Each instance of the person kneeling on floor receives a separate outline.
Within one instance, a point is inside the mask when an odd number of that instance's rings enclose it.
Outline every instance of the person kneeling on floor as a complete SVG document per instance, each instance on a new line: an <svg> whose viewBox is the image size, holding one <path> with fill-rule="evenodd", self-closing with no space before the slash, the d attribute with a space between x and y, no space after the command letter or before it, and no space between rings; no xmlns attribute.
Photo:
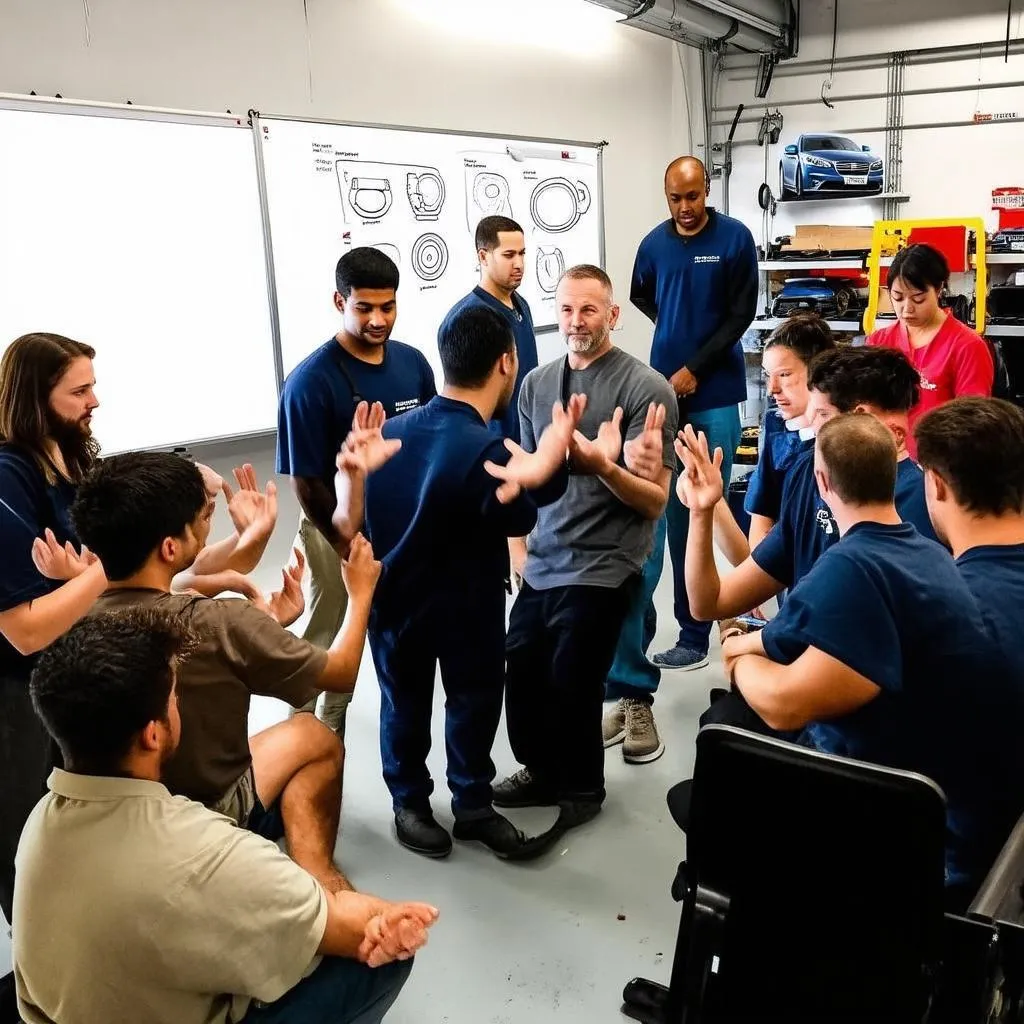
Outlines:
<svg viewBox="0 0 1024 1024"><path fill-rule="evenodd" d="M321 690L346 693L353 691L362 655L370 604L380 568L364 538L358 537L342 567L350 599L344 623L329 651L296 637L264 610L249 601L169 593L174 576L192 564L206 543L213 506L197 466L167 452L137 452L114 456L102 461L80 486L71 514L84 542L102 558L111 585L94 606L96 612L122 607L154 606L179 615L204 638L196 652L182 668L179 681L181 712L185 726L181 747L164 774L170 792L195 799L269 839L285 838L292 857L329 889L351 887L332 862L340 815L343 748L340 739L313 715L305 713L248 736L248 711L252 694L274 697L299 708ZM299 583L289 576L284 591L270 599L284 623L293 620L303 611Z"/></svg>
<svg viewBox="0 0 1024 1024"><path fill-rule="evenodd" d="M43 653L30 681L34 707L63 753L66 770L55 769L22 834L17 856L13 950L19 1011L27 1024L102 1024L143 1020L150 1024L205 1024L231 1021L258 1024L329 1019L337 1024L378 1024L408 978L412 956L423 944L439 912L426 904L388 902L353 892L330 893L269 841L237 827L232 820L183 797L174 797L159 780L177 748L183 725L178 711L177 672L200 641L178 615L150 608L134 608L86 618Z"/></svg>

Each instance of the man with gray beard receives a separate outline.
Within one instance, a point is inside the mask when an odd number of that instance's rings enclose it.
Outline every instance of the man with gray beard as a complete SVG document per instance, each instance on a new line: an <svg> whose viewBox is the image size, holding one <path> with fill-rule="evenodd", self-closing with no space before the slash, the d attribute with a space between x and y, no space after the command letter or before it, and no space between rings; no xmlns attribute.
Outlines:
<svg viewBox="0 0 1024 1024"><path fill-rule="evenodd" d="M536 527L513 556L524 582L512 610L506 642L506 717L513 753L524 767L494 788L494 804L500 807L559 806L558 828L565 829L592 820L604 800L602 713L605 679L612 662L622 624L653 541L654 527L667 502L674 459L672 445L677 429L677 403L664 377L612 344L611 335L619 314L608 275L597 266L582 265L566 270L556 290L556 308L568 351L566 357L535 369L524 380L519 400L522 446L529 452L551 420L553 405L574 393L587 394L587 406L569 450L569 485L561 499L539 510ZM623 445L648 431L662 447L663 471L656 481L645 480L625 468Z"/></svg>

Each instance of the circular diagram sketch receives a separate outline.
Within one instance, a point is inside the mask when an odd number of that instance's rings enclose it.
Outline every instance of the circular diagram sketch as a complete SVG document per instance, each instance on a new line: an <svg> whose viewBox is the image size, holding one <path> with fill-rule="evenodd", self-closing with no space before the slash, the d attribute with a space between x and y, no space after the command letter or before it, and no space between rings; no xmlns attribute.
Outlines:
<svg viewBox="0 0 1024 1024"><path fill-rule="evenodd" d="M421 173L409 172L407 176L407 194L414 217L418 220L437 220L444 202L446 192L444 181L437 171L430 169Z"/></svg>
<svg viewBox="0 0 1024 1024"><path fill-rule="evenodd" d="M563 177L555 177L543 180L535 187L530 199L530 210L532 218L539 228L552 233L558 233L570 230L589 209L591 202L590 189L581 181L573 182Z"/></svg>
<svg viewBox="0 0 1024 1024"><path fill-rule="evenodd" d="M441 277L447 267L448 259L448 249L444 240L438 235L431 232L420 236L413 245L411 253L411 260L413 268L419 277L426 282L434 281Z"/></svg>
<svg viewBox="0 0 1024 1024"><path fill-rule="evenodd" d="M356 213L365 218L383 217L392 206L392 194L389 180L385 178L352 177L351 181L348 196L353 209Z"/></svg>

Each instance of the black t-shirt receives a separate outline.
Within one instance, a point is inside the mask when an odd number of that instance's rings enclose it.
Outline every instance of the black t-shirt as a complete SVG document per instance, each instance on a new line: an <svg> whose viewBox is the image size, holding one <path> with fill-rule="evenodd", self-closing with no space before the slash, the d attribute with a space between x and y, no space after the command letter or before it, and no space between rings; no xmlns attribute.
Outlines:
<svg viewBox="0 0 1024 1024"><path fill-rule="evenodd" d="M47 526L53 531L59 544L71 541L77 548L78 542L69 517L69 509L77 491L75 485L63 480L53 485L49 484L32 457L14 445L4 444L0 446L0 590L0 612L54 592L62 582L50 580L40 574L33 563L31 552L34 538L42 537ZM0 675L28 679L36 656L22 656L0 633Z"/></svg>

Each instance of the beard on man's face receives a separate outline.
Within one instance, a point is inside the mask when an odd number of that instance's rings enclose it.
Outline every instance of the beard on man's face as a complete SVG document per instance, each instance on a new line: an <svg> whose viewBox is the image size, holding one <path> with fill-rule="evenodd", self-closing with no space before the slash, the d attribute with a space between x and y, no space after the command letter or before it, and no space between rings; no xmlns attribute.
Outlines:
<svg viewBox="0 0 1024 1024"><path fill-rule="evenodd" d="M88 461L93 445L93 440L90 423L87 419L69 420L49 409L47 413L47 428L49 435L57 444L67 462L75 462Z"/></svg>

